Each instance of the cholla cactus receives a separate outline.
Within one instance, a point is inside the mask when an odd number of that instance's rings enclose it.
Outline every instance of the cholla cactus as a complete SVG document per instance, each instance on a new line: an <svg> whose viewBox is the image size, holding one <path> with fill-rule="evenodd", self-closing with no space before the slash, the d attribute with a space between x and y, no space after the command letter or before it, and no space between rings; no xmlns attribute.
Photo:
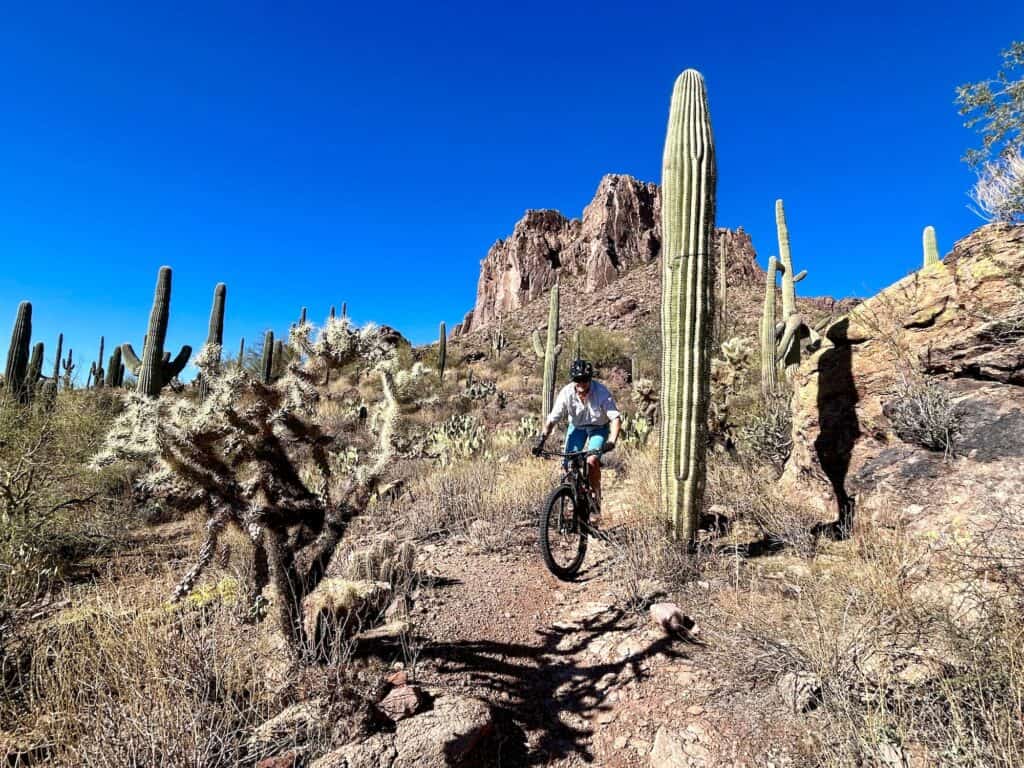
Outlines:
<svg viewBox="0 0 1024 768"><path fill-rule="evenodd" d="M637 413L648 419L652 424L656 424L659 398L658 391L653 381L647 378L641 378L633 382L631 393L631 399L637 408Z"/></svg>
<svg viewBox="0 0 1024 768"><path fill-rule="evenodd" d="M721 356L712 360L711 374L710 429L716 448L731 449L735 443L737 425L733 423L732 418L738 395L742 388L743 381L751 368L753 360L753 351L749 342L741 337L734 337L721 344Z"/></svg>
<svg viewBox="0 0 1024 768"><path fill-rule="evenodd" d="M395 394L400 402L411 402L422 399L432 371L420 361L414 363L409 370L401 370L394 376L395 388Z"/></svg>
<svg viewBox="0 0 1024 768"><path fill-rule="evenodd" d="M139 461L150 467L137 481L139 489L182 513L202 509L207 515L206 536L195 564L173 592L176 600L186 596L214 555L221 532L231 524L248 534L254 546L255 595L273 581L280 625L293 644L302 641L301 606L303 598L316 587L350 520L365 509L376 485L391 462L391 439L398 412L386 363L395 352L377 328L354 329L345 321L330 321L312 341L308 324L294 328L290 341L307 355L306 361L292 361L283 377L270 386L239 367L218 365L220 346L207 344L194 361L210 383L207 399L199 403L186 398L150 399L139 393L126 396L126 407L109 432L103 449L92 461L94 469L119 461ZM326 435L321 425L319 385L325 370L354 365L364 373L379 371L386 405L376 450L364 435L367 460L346 476L336 474L331 457L358 443L361 432L353 428Z"/></svg>

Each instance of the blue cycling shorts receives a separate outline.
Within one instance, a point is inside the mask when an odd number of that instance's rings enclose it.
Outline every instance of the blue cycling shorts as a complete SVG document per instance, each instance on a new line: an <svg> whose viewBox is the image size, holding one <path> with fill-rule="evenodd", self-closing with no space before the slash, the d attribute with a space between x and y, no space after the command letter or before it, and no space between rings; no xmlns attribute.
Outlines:
<svg viewBox="0 0 1024 768"><path fill-rule="evenodd" d="M570 424L567 430L564 451L568 453L584 450L600 450L610 434L610 425L576 427Z"/></svg>

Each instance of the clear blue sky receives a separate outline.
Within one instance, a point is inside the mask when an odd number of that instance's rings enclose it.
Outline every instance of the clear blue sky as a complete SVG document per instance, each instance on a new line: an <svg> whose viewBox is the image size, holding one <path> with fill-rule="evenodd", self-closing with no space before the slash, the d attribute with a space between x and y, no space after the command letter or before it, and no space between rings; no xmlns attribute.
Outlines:
<svg viewBox="0 0 1024 768"><path fill-rule="evenodd" d="M670 89L679 70L695 66L706 76L719 161L718 224L750 230L762 261L776 250L772 203L785 198L797 267L810 270L803 294L868 295L919 266L922 227L935 224L942 252L981 222L965 208L972 175L958 158L977 138L962 125L953 102L955 85L995 74L1001 50L1024 34L1024 2L805 3L799 8L777 3L457 3L33 3L8 6L0 29L0 329L4 342L19 300L33 301L36 336L51 350L60 330L82 360L93 358L97 341L142 343L158 266L175 268L169 345L202 344L214 283L228 283L226 348L272 327L281 334L304 304L317 319L346 300L355 319L391 323L419 343L434 338L439 320L454 324L472 306L480 259L528 208L552 207L578 217L604 173L618 172L658 181Z"/></svg>

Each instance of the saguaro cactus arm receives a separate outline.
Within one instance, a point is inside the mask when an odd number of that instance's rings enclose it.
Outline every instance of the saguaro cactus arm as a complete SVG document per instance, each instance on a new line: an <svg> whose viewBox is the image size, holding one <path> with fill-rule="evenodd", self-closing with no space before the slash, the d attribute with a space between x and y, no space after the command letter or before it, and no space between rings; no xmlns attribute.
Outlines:
<svg viewBox="0 0 1024 768"><path fill-rule="evenodd" d="M712 236L714 232L716 171L714 147L703 77L695 70L686 70L676 80L672 96L663 160L662 189L663 260L662 269L662 363L661 476L662 512L672 519L677 536L692 542L696 533L706 474L707 415L710 381L710 344L714 302L711 281Z"/></svg>

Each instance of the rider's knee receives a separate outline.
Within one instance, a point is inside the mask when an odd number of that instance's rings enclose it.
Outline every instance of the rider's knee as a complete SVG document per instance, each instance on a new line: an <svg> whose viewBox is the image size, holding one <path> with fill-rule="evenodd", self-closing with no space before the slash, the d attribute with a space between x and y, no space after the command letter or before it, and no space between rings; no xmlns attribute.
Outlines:
<svg viewBox="0 0 1024 768"><path fill-rule="evenodd" d="M600 467L599 457L595 456L588 456L587 459L587 463L589 467L596 468Z"/></svg>

